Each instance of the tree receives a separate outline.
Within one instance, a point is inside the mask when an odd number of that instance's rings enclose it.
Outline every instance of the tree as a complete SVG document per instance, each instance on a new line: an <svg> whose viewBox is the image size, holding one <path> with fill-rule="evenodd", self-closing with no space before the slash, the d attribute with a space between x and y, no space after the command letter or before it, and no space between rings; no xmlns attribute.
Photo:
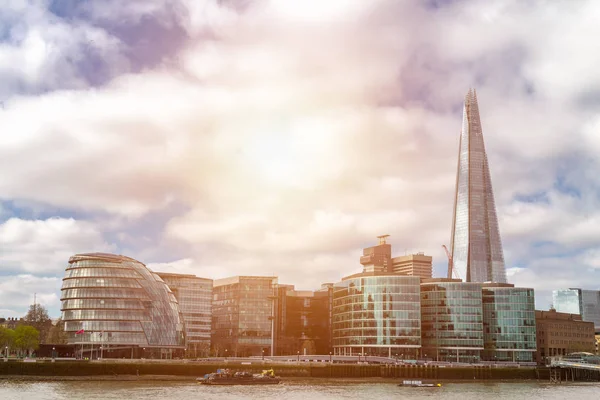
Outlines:
<svg viewBox="0 0 600 400"><path fill-rule="evenodd" d="M31 355L33 351L39 349L39 343L40 333L37 329L32 326L24 325L20 325L15 329L14 334L14 346L18 349L20 353L25 352L29 355Z"/></svg>
<svg viewBox="0 0 600 400"><path fill-rule="evenodd" d="M47 337L48 333L52 326L52 323L47 310L43 305L37 304L32 304L29 309L29 310L24 318L24 322L28 325L32 326L38 330L42 339L44 339Z"/></svg>
<svg viewBox="0 0 600 400"><path fill-rule="evenodd" d="M48 331L48 333L45 339L45 343L52 344L67 344L67 340L68 336L64 330L64 322L60 317L55 324Z"/></svg>
<svg viewBox="0 0 600 400"><path fill-rule="evenodd" d="M11 329L3 327L0 326L0 353L4 353L7 347L9 349L13 347L14 342L14 338L15 332Z"/></svg>

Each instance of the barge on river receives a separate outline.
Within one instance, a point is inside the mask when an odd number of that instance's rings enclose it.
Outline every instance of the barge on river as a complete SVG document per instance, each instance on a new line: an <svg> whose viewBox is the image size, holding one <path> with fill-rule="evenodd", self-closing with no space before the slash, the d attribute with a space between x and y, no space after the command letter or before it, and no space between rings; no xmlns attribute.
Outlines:
<svg viewBox="0 0 600 400"><path fill-rule="evenodd" d="M440 387L443 386L439 383L428 382L419 380L404 380L397 386L406 387Z"/></svg>
<svg viewBox="0 0 600 400"><path fill-rule="evenodd" d="M254 374L247 372L237 372L233 373L228 369L220 369L215 373L208 374L201 378L197 378L197 383L208 385L267 385L278 384L282 381L279 377L275 376L273 369L268 370L264 370L259 374Z"/></svg>

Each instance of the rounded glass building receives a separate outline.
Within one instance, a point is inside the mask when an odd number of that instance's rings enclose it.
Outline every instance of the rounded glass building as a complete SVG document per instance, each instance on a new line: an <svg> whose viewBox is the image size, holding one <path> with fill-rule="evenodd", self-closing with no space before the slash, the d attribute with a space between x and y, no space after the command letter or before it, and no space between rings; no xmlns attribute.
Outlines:
<svg viewBox="0 0 600 400"><path fill-rule="evenodd" d="M62 318L69 344L82 345L75 348L79 354L101 350L105 356L116 356L116 352L126 349L138 357L150 356L145 350L162 349L160 357L169 357L173 348L184 348L184 336L183 321L177 300L165 282L142 263L129 257L102 253L72 255L66 270L61 291L61 304Z"/></svg>
<svg viewBox="0 0 600 400"><path fill-rule="evenodd" d="M411 358L416 358L421 345L420 302L420 277L394 275L383 273L362 273L344 278L341 282L334 285L333 294L333 309L332 322L334 351L336 355L361 356L359 355Z"/></svg>

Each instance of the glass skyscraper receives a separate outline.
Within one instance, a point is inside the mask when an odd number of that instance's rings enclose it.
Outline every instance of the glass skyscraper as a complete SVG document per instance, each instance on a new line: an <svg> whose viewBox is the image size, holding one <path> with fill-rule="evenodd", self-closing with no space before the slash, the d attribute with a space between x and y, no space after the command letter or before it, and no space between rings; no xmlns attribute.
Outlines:
<svg viewBox="0 0 600 400"><path fill-rule="evenodd" d="M577 314L581 315L583 321L593 322L596 329L600 329L600 291L596 290L588 290L577 288L572 288L568 289L553 290L553 305L556 311L564 313Z"/></svg>
<svg viewBox="0 0 600 400"><path fill-rule="evenodd" d="M451 241L451 255L453 271L453 277L461 279L467 282L506 282L506 276L503 253L496 212L488 161L485 148L476 94L475 90L469 90L465 99L463 115L463 121L460 139Z"/></svg>
<svg viewBox="0 0 600 400"><path fill-rule="evenodd" d="M132 357L135 348L137 356L150 356L143 352L156 350L156 356L160 351L160 357L170 357L172 348L184 348L183 322L178 303L174 295L162 279L140 262L125 256L101 253L76 254L70 258L63 280L61 292L61 311L69 344L82 345L82 351L89 351L103 347L104 356L111 356L110 349L127 347L131 349Z"/></svg>
<svg viewBox="0 0 600 400"><path fill-rule="evenodd" d="M334 354L339 355L363 355L412 358L417 357L421 346L420 297L420 277L404 276L381 272L364 272L344 278L341 282L335 284L333 290L333 306L332 321Z"/></svg>

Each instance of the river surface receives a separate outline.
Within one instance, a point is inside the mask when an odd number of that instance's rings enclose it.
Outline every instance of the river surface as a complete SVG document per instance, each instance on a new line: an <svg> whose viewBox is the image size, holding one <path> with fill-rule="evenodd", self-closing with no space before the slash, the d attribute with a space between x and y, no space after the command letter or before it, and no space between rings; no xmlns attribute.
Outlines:
<svg viewBox="0 0 600 400"><path fill-rule="evenodd" d="M194 382L122 381L56 381L48 382L0 380L0 400L26 399L37 400L97 400L124 399L128 400L149 399L169 399L176 400L199 399L207 400L220 399L288 399L292 400L335 399L369 400L398 399L474 400L487 399L491 400L504 399L518 400L523 399L531 400L538 399L550 400L554 399L585 400L600 399L600 384L592 383L574 383L555 385L537 382L444 383L442 388L402 388L392 381L370 382L366 381L322 380L313 379L287 381L275 386L232 386L218 387L199 385Z"/></svg>

